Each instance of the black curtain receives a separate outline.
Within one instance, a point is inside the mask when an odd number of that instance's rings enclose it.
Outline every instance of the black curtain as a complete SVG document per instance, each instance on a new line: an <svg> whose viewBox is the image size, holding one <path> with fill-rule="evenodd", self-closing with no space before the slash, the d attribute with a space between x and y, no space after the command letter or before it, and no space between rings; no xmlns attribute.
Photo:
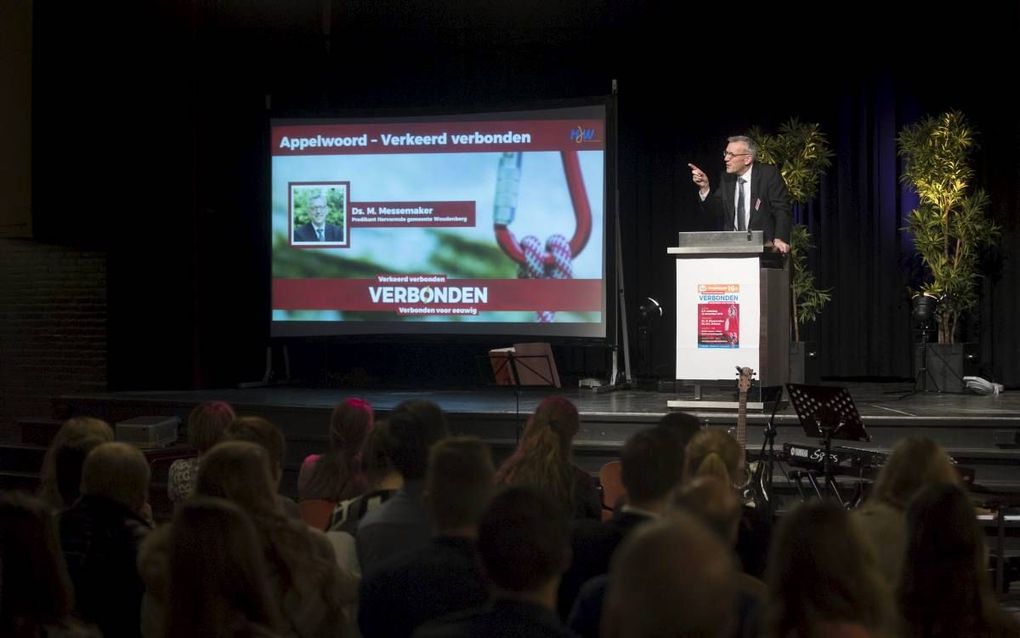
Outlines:
<svg viewBox="0 0 1020 638"><path fill-rule="evenodd" d="M917 1L900 7L856 5L837 18L809 20L795 8L767 7L746 16L755 28L724 28L732 9L643 1L489 3L410 0L405 3L313 1L256 5L159 0L125 11L35 5L33 202L38 237L49 240L106 245L110 253L110 380L114 389L153 387L215 387L260 377L268 330L268 117L421 107L461 109L609 94L612 79L619 80L619 186L624 268L634 368L645 376L671 378L674 361L674 261L664 253L679 231L696 229L698 204L687 163L695 163L717 179L726 137L757 125L773 131L790 116L821 124L836 154L816 200L799 212L818 246L809 259L820 285L833 288L833 300L805 335L819 344L823 376L911 376L909 287L917 282L911 240L902 229L915 200L901 182L894 137L905 124L950 107L963 110L982 134L975 162L978 184L991 193L992 215L1003 227L1003 241L987 255L981 302L963 337L978 342L985 375L1013 386L1020 385L1020 347L1013 320L1019 313L1020 271L1016 258L1020 225L1020 137L1015 110L1002 96L1020 31L1020 4L971 3L961 15L936 14ZM299 359L320 362L314 378L335 379L360 366L379 379L409 377L399 347L384 362L371 347L345 348L343 343L293 342ZM662 302L666 315L639 335L637 307L647 295ZM563 355L589 372L601 365L588 346ZM422 345L422 361L444 344ZM68 191L85 196L68 206Z"/></svg>

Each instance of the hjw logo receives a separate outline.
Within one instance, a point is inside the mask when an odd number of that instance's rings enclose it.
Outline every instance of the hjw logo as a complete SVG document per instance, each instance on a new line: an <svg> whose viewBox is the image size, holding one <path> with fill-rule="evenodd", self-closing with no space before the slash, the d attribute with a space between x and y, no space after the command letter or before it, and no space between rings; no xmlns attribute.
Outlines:
<svg viewBox="0 0 1020 638"><path fill-rule="evenodd" d="M596 129L586 129L580 126L571 129L569 136L570 140L578 144L589 142L597 142Z"/></svg>

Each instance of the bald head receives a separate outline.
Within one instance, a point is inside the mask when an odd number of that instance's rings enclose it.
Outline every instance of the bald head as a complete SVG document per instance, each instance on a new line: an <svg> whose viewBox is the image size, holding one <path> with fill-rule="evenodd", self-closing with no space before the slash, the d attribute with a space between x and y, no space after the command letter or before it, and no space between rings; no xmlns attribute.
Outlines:
<svg viewBox="0 0 1020 638"><path fill-rule="evenodd" d="M734 583L735 569L730 550L711 532L690 515L678 513L641 527L628 538L613 558L610 574L609 592L603 623L603 635L612 638L654 638L658 637L715 638L729 625L734 608Z"/></svg>

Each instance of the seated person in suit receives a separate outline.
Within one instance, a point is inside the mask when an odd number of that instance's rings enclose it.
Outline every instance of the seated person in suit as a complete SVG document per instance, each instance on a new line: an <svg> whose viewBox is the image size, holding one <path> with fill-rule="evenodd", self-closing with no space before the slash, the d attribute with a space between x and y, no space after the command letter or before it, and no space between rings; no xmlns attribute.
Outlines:
<svg viewBox="0 0 1020 638"><path fill-rule="evenodd" d="M556 638L570 638L575 636L561 622L555 613L557 588L562 574L570 562L567 520L560 505L545 492L530 486L512 486L494 496L479 524L477 545L483 571L491 581L492 599L488 604L472 610L456 613L425 623L412 634L416 638L506 638L522 636Z"/></svg>
<svg viewBox="0 0 1020 638"><path fill-rule="evenodd" d="M340 225L327 223L326 219L329 209L326 197L320 194L309 201L309 214L312 222L294 228L294 242L334 242L343 241L343 231Z"/></svg>

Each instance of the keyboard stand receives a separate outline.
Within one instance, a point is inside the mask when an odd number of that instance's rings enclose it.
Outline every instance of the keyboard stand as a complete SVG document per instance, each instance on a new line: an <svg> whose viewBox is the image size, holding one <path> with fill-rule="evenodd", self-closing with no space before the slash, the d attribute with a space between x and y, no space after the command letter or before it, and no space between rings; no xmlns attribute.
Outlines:
<svg viewBox="0 0 1020 638"><path fill-rule="evenodd" d="M824 490L818 478L820 473L815 470L795 470L788 473L789 478L793 480L801 500L804 501L808 498L803 481L806 480L809 485L810 489L819 499L824 499L824 491L830 491L840 505L846 507L845 500L834 477L824 477L826 487Z"/></svg>

